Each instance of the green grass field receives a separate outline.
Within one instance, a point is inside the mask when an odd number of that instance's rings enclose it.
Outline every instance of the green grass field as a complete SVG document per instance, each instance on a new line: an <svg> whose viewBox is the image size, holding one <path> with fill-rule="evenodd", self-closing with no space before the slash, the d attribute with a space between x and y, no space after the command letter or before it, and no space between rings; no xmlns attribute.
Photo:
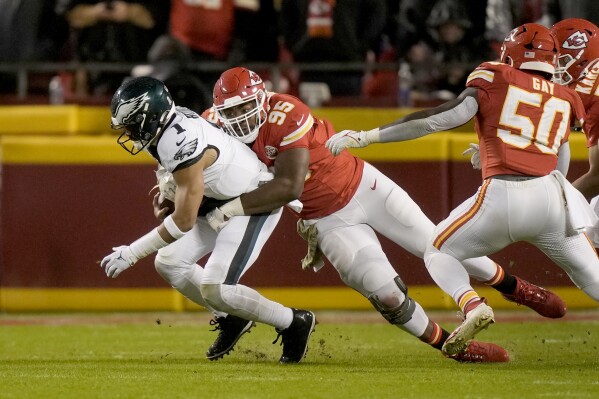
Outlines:
<svg viewBox="0 0 599 399"><path fill-rule="evenodd" d="M282 347L271 344L276 335L271 327L260 325L242 338L234 352L217 362L210 362L202 356L216 335L209 331L207 312L159 313L0 315L0 398L344 398L599 398L599 311L571 312L561 321L547 321L526 310L516 312L496 312L497 323L480 335L480 339L500 344L510 351L511 362L506 364L461 364L443 357L436 351L396 328L387 324L375 312L316 312L320 322L313 336L307 357L301 364L281 366L277 362ZM449 312L434 312L430 316L451 330L459 321Z"/></svg>

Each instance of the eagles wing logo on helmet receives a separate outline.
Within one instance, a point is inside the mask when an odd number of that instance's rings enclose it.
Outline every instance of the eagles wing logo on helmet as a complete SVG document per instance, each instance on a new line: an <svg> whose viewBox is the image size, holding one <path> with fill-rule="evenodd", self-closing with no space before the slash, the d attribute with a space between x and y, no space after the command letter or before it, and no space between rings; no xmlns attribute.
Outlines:
<svg viewBox="0 0 599 399"><path fill-rule="evenodd" d="M132 121L128 120L133 116L136 115L139 110L147 104L146 101L150 100L148 93L146 92L137 97L132 98L126 101L119 103L115 112L115 117L113 117L113 123L116 125L124 125Z"/></svg>
<svg viewBox="0 0 599 399"><path fill-rule="evenodd" d="M579 31L577 31L571 35L566 39L562 45L563 48L568 49L572 49L574 50L579 49L586 48L586 44L589 40L586 34Z"/></svg>
<svg viewBox="0 0 599 399"><path fill-rule="evenodd" d="M194 154L198 146L198 139L194 139L194 140L188 143L184 144L174 156L175 161L176 160L182 160L186 157L191 155Z"/></svg>

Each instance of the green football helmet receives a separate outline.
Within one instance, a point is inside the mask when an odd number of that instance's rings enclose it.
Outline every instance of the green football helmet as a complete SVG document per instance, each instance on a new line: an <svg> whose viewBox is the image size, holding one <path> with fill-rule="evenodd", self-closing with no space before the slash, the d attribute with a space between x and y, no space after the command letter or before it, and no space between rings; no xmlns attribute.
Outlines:
<svg viewBox="0 0 599 399"><path fill-rule="evenodd" d="M140 152L153 142L161 132L176 107L167 88L162 81L149 77L141 77L128 80L119 87L112 98L111 109L111 128L117 130L123 130L117 141L124 149L134 155Z"/></svg>

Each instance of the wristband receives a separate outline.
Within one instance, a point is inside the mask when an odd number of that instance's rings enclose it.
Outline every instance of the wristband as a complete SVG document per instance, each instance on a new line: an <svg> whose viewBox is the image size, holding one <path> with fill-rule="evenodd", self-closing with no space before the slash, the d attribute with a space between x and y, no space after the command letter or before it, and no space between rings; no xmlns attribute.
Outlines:
<svg viewBox="0 0 599 399"><path fill-rule="evenodd" d="M235 216L244 216L245 213L239 196L233 200L225 204L219 208L223 214L229 218Z"/></svg>
<svg viewBox="0 0 599 399"><path fill-rule="evenodd" d="M162 238L158 232L158 228L155 228L150 232L140 238L131 244L129 247L131 254L135 259L130 260L131 264L137 262L138 260L147 256L168 245L168 243Z"/></svg>
<svg viewBox="0 0 599 399"><path fill-rule="evenodd" d="M172 215L170 215L164 219L163 224L165 228L171 236L177 240L184 236L185 232L181 231L173 220Z"/></svg>
<svg viewBox="0 0 599 399"><path fill-rule="evenodd" d="M365 132L366 139L368 143L368 144L381 142L380 141L379 128L376 128Z"/></svg>

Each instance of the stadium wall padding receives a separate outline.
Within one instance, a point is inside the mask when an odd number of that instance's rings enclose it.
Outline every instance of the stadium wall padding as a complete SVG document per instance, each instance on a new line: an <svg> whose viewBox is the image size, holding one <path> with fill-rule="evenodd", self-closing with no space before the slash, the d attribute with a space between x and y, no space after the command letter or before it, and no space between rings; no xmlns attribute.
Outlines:
<svg viewBox="0 0 599 399"><path fill-rule="evenodd" d="M1 180L0 193L0 310L10 311L65 310L181 310L198 308L167 285L153 269L153 256L141 261L116 279L107 278L97 263L115 246L129 243L156 226L149 193L155 182L155 162L146 154L132 156L121 149L109 128L109 111L103 107L0 107L0 133ZM477 139L470 126L463 126L455 132L438 133L411 142L375 145L353 152L372 163L406 190L436 224L456 206L475 192L480 183L480 172L472 169L468 159L460 153ZM286 211L284 216L256 263L244 277L243 282L288 305L315 308L363 309L371 307L367 300L342 284L336 272L329 264L318 273L301 270L300 261L306 250L305 242L295 233L295 219ZM566 275L537 249L528 245L515 244L491 257L512 272L542 285L552 287L568 298L570 307L588 307L597 305L572 285ZM388 257L416 299L428 308L454 308L453 301L434 285L421 260L385 239L380 238ZM367 129L392 121L404 114L405 110L348 109L318 109L316 116L329 118L338 130L346 128ZM582 133L571 136L572 160L569 177L574 178L588 169L587 153ZM498 295L482 286L482 293L492 298ZM495 307L514 307L500 299Z"/></svg>

